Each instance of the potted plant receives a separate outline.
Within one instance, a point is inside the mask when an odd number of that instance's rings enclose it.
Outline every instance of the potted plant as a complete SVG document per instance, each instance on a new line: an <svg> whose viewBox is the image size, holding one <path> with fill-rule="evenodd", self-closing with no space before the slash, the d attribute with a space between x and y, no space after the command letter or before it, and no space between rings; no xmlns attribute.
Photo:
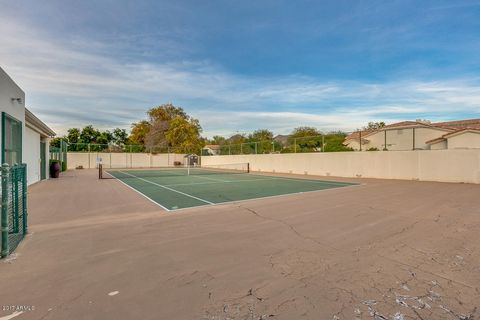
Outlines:
<svg viewBox="0 0 480 320"><path fill-rule="evenodd" d="M58 160L50 160L50 177L53 178L59 178L60 173L61 169L60 161Z"/></svg>

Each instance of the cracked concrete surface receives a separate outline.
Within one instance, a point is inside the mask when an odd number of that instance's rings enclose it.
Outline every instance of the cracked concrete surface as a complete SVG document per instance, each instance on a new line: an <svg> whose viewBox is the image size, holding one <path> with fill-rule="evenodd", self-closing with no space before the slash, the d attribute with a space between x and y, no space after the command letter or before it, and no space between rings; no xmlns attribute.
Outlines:
<svg viewBox="0 0 480 320"><path fill-rule="evenodd" d="M0 305L33 305L36 309L21 314L14 319L201 319L207 320L248 319L387 319L392 320L421 319L480 320L480 196L480 185L361 179L362 186L241 203L198 208L168 214L114 180L97 181L94 171L68 171L65 177L32 186L29 193L30 234L18 249L16 259L0 263ZM0 318L13 313L0 309Z"/></svg>

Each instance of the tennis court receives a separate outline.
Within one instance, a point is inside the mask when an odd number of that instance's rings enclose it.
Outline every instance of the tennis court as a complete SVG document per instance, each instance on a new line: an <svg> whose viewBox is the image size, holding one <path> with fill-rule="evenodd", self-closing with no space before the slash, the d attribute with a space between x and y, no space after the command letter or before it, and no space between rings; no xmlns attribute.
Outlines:
<svg viewBox="0 0 480 320"><path fill-rule="evenodd" d="M248 163L196 167L131 169L126 168L120 169L106 169L100 168L100 178L116 179L168 211L186 208L262 198L317 191L328 189L345 187L355 185L351 183L284 177L250 173Z"/></svg>

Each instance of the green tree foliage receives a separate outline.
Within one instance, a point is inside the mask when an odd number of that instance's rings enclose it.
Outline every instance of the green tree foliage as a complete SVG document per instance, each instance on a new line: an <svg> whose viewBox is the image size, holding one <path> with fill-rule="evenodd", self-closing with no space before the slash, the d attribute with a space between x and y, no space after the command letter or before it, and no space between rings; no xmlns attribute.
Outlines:
<svg viewBox="0 0 480 320"><path fill-rule="evenodd" d="M321 135L321 132L316 129L317 128L304 126L302 127L298 127L294 129L290 136L293 138L306 137L318 136Z"/></svg>
<svg viewBox="0 0 480 320"><path fill-rule="evenodd" d="M272 140L273 138L273 132L267 129L258 129L260 130L256 130L252 133L248 135L248 141L263 141Z"/></svg>
<svg viewBox="0 0 480 320"><path fill-rule="evenodd" d="M226 138L225 138L221 136L215 135L217 136L213 136L213 137L210 141L211 144L222 145L226 143Z"/></svg>
<svg viewBox="0 0 480 320"><path fill-rule="evenodd" d="M128 143L128 134L125 129L121 129L117 128L113 130L112 137L112 142L118 146L125 145Z"/></svg>
<svg viewBox="0 0 480 320"><path fill-rule="evenodd" d="M311 127L300 127L293 130L293 131L289 138L289 146L281 151L284 152L322 152L320 151L329 152L352 151L352 149L343 145L346 135L346 133L340 131L323 134L315 128Z"/></svg>
<svg viewBox="0 0 480 320"><path fill-rule="evenodd" d="M150 130L151 125L149 121L145 120L132 124L131 131L130 135L128 139L129 140L131 144L145 145L146 137Z"/></svg>
<svg viewBox="0 0 480 320"><path fill-rule="evenodd" d="M89 126L84 127L80 133L79 137L82 143L96 143L97 141L97 139L100 135L101 134L99 130L95 129L92 125L87 125Z"/></svg>
<svg viewBox="0 0 480 320"><path fill-rule="evenodd" d="M247 148L242 148L248 151L243 153L252 153L261 154L275 152L280 152L281 148L280 144L276 141L273 140L273 132L267 129L259 129L248 135L248 142Z"/></svg>
<svg viewBox="0 0 480 320"><path fill-rule="evenodd" d="M67 135L66 137L68 142L71 143L78 143L80 139L80 134L81 130L77 128L72 128L67 131Z"/></svg>
<svg viewBox="0 0 480 320"><path fill-rule="evenodd" d="M289 145L294 146L289 148L289 152L317 152L321 151L322 147L322 140L321 133L316 128L312 127L308 127L304 126L295 128L290 136L289 141Z"/></svg>
<svg viewBox="0 0 480 320"><path fill-rule="evenodd" d="M347 135L346 133L338 131L339 132L331 132L325 135L324 142L325 142L324 149L325 152L334 152L349 151L353 151L353 149L345 146L343 143L344 142Z"/></svg>
<svg viewBox="0 0 480 320"><path fill-rule="evenodd" d="M369 122L368 125L363 127L362 130L365 131L374 131L382 128L386 126L385 122Z"/></svg>
<svg viewBox="0 0 480 320"><path fill-rule="evenodd" d="M139 144L144 145L147 150L154 152L167 152L167 151L199 153L205 142L200 136L202 129L198 120L191 117L181 108L170 103L151 108L147 113L149 119L132 124L132 129L128 141Z"/></svg>
<svg viewBox="0 0 480 320"><path fill-rule="evenodd" d="M62 139L65 139L61 137L56 137L50 140L50 145L51 147L60 148L60 143Z"/></svg>
<svg viewBox="0 0 480 320"><path fill-rule="evenodd" d="M65 136L56 138L51 140L50 145L54 147L60 147L60 140L65 140L68 144L68 151L104 151L108 149L114 148L123 150L123 147L127 141L127 134L124 129L114 128L113 133L108 130L102 131L95 129L91 124L82 129L76 128L67 129L67 133Z"/></svg>
<svg viewBox="0 0 480 320"><path fill-rule="evenodd" d="M169 124L169 128L165 134L167 140L169 144L175 148L175 152L186 153L193 153L200 154L200 151L204 144L204 140L200 137L201 127L198 120L190 118L187 119L181 116L177 116L171 120Z"/></svg>
<svg viewBox="0 0 480 320"><path fill-rule="evenodd" d="M158 121L162 121L169 122L178 117L185 118L183 119L188 119L189 117L185 111L181 107L177 107L170 103L167 103L150 109L147 113L149 117L151 124Z"/></svg>

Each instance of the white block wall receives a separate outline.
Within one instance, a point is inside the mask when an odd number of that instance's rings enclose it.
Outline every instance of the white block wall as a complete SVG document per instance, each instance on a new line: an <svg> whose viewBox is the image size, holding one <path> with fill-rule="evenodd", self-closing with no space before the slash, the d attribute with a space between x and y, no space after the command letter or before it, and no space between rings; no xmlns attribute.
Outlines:
<svg viewBox="0 0 480 320"><path fill-rule="evenodd" d="M235 163L250 163L251 171L288 173L325 176L377 178L384 179L398 179L447 182L480 183L480 150L435 150L413 151L388 151L354 152L310 153L284 154L249 155L215 156L202 156L202 165L211 165Z"/></svg>

